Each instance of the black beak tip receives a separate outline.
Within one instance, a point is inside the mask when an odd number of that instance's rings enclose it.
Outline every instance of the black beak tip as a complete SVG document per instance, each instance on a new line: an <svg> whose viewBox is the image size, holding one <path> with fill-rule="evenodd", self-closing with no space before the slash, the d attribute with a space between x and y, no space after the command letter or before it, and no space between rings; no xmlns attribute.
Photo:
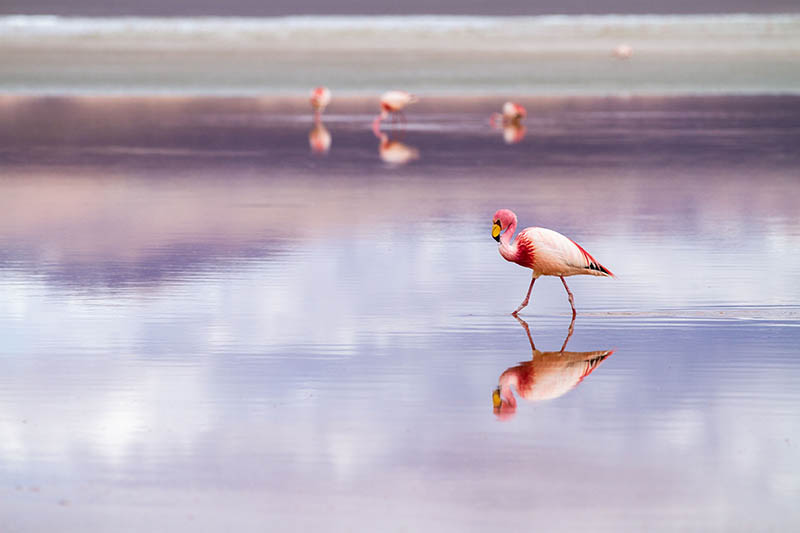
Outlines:
<svg viewBox="0 0 800 533"><path fill-rule="evenodd" d="M498 236L492 237L498 242L500 242L500 235L496 235Z"/></svg>

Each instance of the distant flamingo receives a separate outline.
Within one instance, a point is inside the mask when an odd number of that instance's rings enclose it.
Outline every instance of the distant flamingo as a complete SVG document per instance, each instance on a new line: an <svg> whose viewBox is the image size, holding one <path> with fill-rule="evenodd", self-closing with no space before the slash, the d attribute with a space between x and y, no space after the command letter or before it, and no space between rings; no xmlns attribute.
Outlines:
<svg viewBox="0 0 800 533"><path fill-rule="evenodd" d="M558 398L577 386L609 356L613 354L613 350L603 350L583 352L566 352L565 348L573 332L574 320L571 322L567 336L559 351L545 352L536 349L527 322L516 316L526 333L532 350L532 359L521 363L504 371L499 378L497 387L494 391L492 397L495 414L502 419L510 418L515 413L517 404L511 387L516 388L517 394L524 399L531 401L542 401Z"/></svg>
<svg viewBox="0 0 800 533"><path fill-rule="evenodd" d="M512 124L519 125L523 119L527 117L527 112L525 108L519 104L509 101L504 103L502 110L502 113L494 113L490 118L491 125L495 127L508 125Z"/></svg>
<svg viewBox="0 0 800 533"><path fill-rule="evenodd" d="M402 110L408 105L418 101L418 97L407 92L403 91L389 91L382 95L380 101L381 112L373 122L373 131L378 137L381 121L386 118L391 114L394 122L398 116L402 121L406 121Z"/></svg>
<svg viewBox="0 0 800 533"><path fill-rule="evenodd" d="M633 47L625 43L622 43L614 48L613 55L619 59L628 59L632 56L633 52Z"/></svg>
<svg viewBox="0 0 800 533"><path fill-rule="evenodd" d="M598 262L580 246L570 239L552 230L536 227L521 230L512 244L512 237L517 225L517 216L509 209L500 209L493 216L492 237L500 243L499 252L507 261L514 262L524 267L532 269L532 279L525 299L512 314L516 316L528 303L535 280L541 276L558 276L566 289L574 318L576 314L573 295L569 289L564 278L566 276L578 275L613 276L611 272Z"/></svg>
<svg viewBox="0 0 800 533"><path fill-rule="evenodd" d="M310 103L317 119L325 109L331 100L331 92L327 87L321 86L315 88L312 92L310 99Z"/></svg>

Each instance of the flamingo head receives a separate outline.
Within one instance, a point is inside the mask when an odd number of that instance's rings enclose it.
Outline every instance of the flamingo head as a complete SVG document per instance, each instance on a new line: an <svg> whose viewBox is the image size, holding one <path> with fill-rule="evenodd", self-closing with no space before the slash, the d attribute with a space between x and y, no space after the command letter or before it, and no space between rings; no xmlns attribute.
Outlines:
<svg viewBox="0 0 800 533"><path fill-rule="evenodd" d="M517 217L511 210L505 209L500 209L494 214L493 218L492 237L499 242L501 234L504 231L513 224L516 225Z"/></svg>
<svg viewBox="0 0 800 533"><path fill-rule="evenodd" d="M510 387L501 385L494 390L492 395L493 409L496 416L501 420L506 420L514 416L517 404Z"/></svg>

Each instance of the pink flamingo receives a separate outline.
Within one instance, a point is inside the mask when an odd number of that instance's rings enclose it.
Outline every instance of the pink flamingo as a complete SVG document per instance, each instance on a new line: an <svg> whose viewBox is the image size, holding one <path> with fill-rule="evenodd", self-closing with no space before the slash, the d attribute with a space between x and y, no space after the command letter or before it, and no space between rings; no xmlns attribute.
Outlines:
<svg viewBox="0 0 800 533"><path fill-rule="evenodd" d="M497 387L494 391L492 397L495 414L502 419L510 418L515 413L517 403L511 387L515 387L520 397L530 401L542 401L558 398L577 386L609 356L613 354L613 350L605 350L582 352L566 352L565 348L573 332L574 320L571 322L567 336L559 351L545 352L536 349L527 323L520 318L516 317L526 332L532 351L532 359L504 371L499 378Z"/></svg>
<svg viewBox="0 0 800 533"><path fill-rule="evenodd" d="M532 279L525 299L512 314L516 316L520 310L527 306L534 283L539 276L558 276L566 289L574 318L576 314L573 295L566 284L565 276L579 275L614 276L611 272L603 266L579 245L570 239L550 229L535 227L523 229L512 243L512 237L517 225L517 216L509 209L499 209L493 217L492 237L499 242L499 252L507 261L514 262L524 267L532 269Z"/></svg>
<svg viewBox="0 0 800 533"><path fill-rule="evenodd" d="M407 92L403 91L389 91L382 95L380 101L381 112L373 122L373 131L377 137L379 134L380 122L391 114L394 122L398 117L405 123L405 117L403 113L403 109L410 104L418 101L418 97Z"/></svg>
<svg viewBox="0 0 800 533"><path fill-rule="evenodd" d="M315 118L318 119L331 100L331 92L327 87L321 86L315 88L312 92L310 99L310 102L315 115Z"/></svg>
<svg viewBox="0 0 800 533"><path fill-rule="evenodd" d="M633 48L629 44L623 43L615 47L613 51L614 56L619 59L628 59L632 56L633 52Z"/></svg>
<svg viewBox="0 0 800 533"><path fill-rule="evenodd" d="M527 112L525 108L519 104L509 101L504 103L502 110L502 113L494 113L490 118L490 124L494 127L510 125L519 125L523 119L527 117Z"/></svg>

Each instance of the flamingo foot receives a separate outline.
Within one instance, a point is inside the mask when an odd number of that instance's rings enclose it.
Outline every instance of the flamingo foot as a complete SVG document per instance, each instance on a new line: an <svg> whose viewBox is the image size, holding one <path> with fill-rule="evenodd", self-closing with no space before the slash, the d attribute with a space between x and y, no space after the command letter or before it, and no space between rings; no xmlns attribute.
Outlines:
<svg viewBox="0 0 800 533"><path fill-rule="evenodd" d="M528 305L531 292L536 279L536 277L532 277L532 279L528 291L524 300L520 305L515 311L510 314L516 318L519 312Z"/></svg>
<svg viewBox="0 0 800 533"><path fill-rule="evenodd" d="M569 289L567 285L563 276L559 276L567 292L572 311L572 317L573 321L575 320L576 316L576 309L574 303L574 298L572 293Z"/></svg>

